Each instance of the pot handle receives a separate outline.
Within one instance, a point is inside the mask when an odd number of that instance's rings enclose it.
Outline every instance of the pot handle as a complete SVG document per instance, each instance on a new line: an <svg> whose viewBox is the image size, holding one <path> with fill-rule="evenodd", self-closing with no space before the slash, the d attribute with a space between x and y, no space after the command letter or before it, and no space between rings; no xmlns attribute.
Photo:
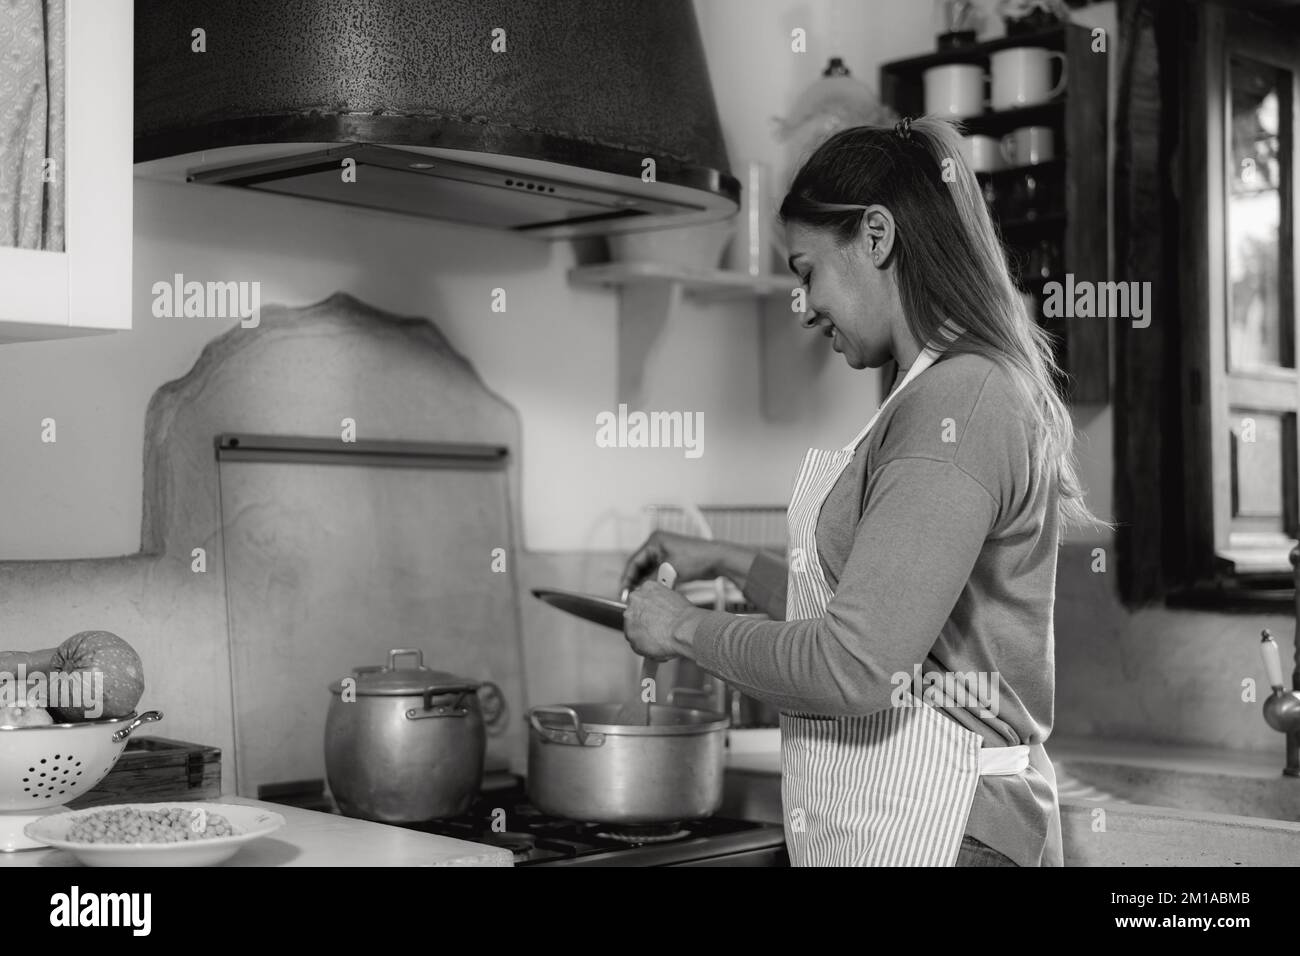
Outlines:
<svg viewBox="0 0 1300 956"><path fill-rule="evenodd" d="M674 687L669 690L665 700L669 706L675 706L679 697L701 697L706 705L712 704L715 693L712 689L681 687Z"/></svg>
<svg viewBox="0 0 1300 956"><path fill-rule="evenodd" d="M604 734L585 731L582 723L576 711L568 706L535 706L527 715L532 728L546 740L559 744L586 746L601 746L604 742ZM571 729L545 726L538 718L538 714L553 714L568 717L571 723Z"/></svg>
<svg viewBox="0 0 1300 956"><path fill-rule="evenodd" d="M390 670L396 670L396 661L398 657L412 655L416 657L416 666L419 670L424 668L422 650L415 648L404 648L400 649L390 649L388 659L388 663L385 669Z"/></svg>
<svg viewBox="0 0 1300 956"><path fill-rule="evenodd" d="M410 708L405 713L406 718L411 720L448 717L455 718L463 718L469 714L469 710L464 704L465 698L470 691L453 686L435 687L425 689L423 696L423 709ZM458 692L459 696L450 706L435 706L432 699L436 695L440 696L451 692Z"/></svg>
<svg viewBox="0 0 1300 956"><path fill-rule="evenodd" d="M505 731L508 721L509 707L503 691L495 682L483 680L479 689L480 706L482 710L485 727L488 733L495 736Z"/></svg>
<svg viewBox="0 0 1300 956"><path fill-rule="evenodd" d="M114 732L111 738L113 742L119 742L129 738L132 732L145 723L158 721L162 719L163 713L156 711L146 711L133 719L128 725Z"/></svg>

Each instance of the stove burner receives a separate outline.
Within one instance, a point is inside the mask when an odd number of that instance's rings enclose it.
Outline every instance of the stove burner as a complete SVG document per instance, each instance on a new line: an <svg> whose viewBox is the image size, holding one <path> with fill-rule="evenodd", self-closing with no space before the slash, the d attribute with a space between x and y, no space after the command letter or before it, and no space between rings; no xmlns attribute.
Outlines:
<svg viewBox="0 0 1300 956"><path fill-rule="evenodd" d="M715 817L650 825L615 826L548 816L528 803L524 779L515 774L497 774L467 813L449 818L400 825L411 829L509 849L517 866L547 865L618 866L714 865L709 862L734 857L744 865L786 865L781 826ZM310 785L269 797L276 802L339 813L337 806L325 795L324 781L313 781ZM503 808L509 830L496 832Z"/></svg>
<svg viewBox="0 0 1300 956"><path fill-rule="evenodd" d="M510 850L515 856L516 860L527 858L530 853L536 849L536 839L528 834L507 831L501 833L487 832L477 838L480 842Z"/></svg>
<svg viewBox="0 0 1300 956"><path fill-rule="evenodd" d="M601 829L596 833L599 837L629 844L658 843L670 842L690 835L688 830L675 823L662 823L660 824L626 825Z"/></svg>

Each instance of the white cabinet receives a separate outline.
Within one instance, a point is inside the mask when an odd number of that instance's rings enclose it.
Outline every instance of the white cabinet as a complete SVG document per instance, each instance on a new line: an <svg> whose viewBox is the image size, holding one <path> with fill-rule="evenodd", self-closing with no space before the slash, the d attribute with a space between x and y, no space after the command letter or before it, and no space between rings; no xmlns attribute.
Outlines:
<svg viewBox="0 0 1300 956"><path fill-rule="evenodd" d="M91 334L131 328L131 295L133 112L133 0L65 0L64 62L65 174L64 249L60 252L0 246L0 342L25 341Z"/></svg>

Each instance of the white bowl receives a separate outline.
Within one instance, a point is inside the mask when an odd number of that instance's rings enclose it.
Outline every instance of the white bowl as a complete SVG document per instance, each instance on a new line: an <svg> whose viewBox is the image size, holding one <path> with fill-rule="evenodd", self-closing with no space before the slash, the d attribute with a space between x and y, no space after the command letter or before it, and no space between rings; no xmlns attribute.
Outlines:
<svg viewBox="0 0 1300 956"><path fill-rule="evenodd" d="M256 807L204 802L165 801L156 803L136 803L100 806L55 814L26 825L24 831L29 838L72 853L84 865L121 867L140 866L200 866L220 863L234 855L242 845L267 835L284 825L285 819L279 814ZM202 808L206 813L222 815L235 831L234 835L174 843L150 843L116 844L74 842L66 839L71 827L79 818L108 810L124 809L155 810L173 808L192 810Z"/></svg>

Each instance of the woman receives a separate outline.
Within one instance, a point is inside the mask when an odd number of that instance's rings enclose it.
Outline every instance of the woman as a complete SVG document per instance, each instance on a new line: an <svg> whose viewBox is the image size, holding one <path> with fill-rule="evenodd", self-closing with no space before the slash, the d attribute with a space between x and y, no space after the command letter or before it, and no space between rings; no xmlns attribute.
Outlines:
<svg viewBox="0 0 1300 956"><path fill-rule="evenodd" d="M787 843L795 865L1062 865L1055 773L1042 745L1051 731L1054 692L1053 611L1057 548L1062 523L1103 524L1087 510L1076 475L1071 420L1053 385L1058 372L1046 334L1030 316L1015 288L975 177L961 159L958 134L946 122L925 118L888 128L860 127L841 131L822 144L798 173L780 209L793 269L808 291L804 327L821 331L854 370L897 361L902 379L859 435L840 450L809 450L798 472L788 512L789 563L744 547L658 532L628 561L622 584L634 588L626 615L626 637L636 653L662 660L680 656L781 711L782 787ZM774 619L765 622L699 609L650 579L664 560L673 563L681 581L726 575Z"/></svg>

